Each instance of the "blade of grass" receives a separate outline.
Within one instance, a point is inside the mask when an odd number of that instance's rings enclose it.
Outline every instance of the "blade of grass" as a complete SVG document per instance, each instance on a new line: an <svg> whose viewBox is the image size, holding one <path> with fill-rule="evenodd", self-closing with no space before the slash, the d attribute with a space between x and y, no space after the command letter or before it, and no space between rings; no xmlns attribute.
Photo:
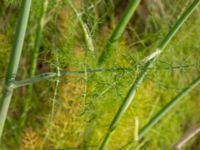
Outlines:
<svg viewBox="0 0 200 150"><path fill-rule="evenodd" d="M99 66L103 65L108 58L111 54L117 43L119 39L123 33L126 27L132 16L139 4L141 0L131 0L131 1L124 13L115 29L112 34L105 47L102 53L99 58L98 63Z"/></svg>
<svg viewBox="0 0 200 150"><path fill-rule="evenodd" d="M159 121L163 118L164 118L165 115L177 105L177 103L180 103L183 99L184 101L183 97L184 97L196 87L200 84L200 76L196 79L186 87L176 96L164 107L143 127L139 132L139 139L140 139L145 135L146 135L151 128Z"/></svg>
<svg viewBox="0 0 200 150"><path fill-rule="evenodd" d="M35 42L34 43L34 47L31 53L31 62L29 76L32 77L35 75L36 71L36 69L38 58L39 49L41 41L43 31L45 23L45 17L48 5L49 0L44 0L43 3L40 14L39 19L39 21L37 27ZM26 115L28 111L30 108L30 103L32 98L32 94L33 88L31 84L28 88L27 95L28 93L27 100L25 102L24 109L23 107L23 112L21 116L20 123L20 128L23 128L24 125L26 120Z"/></svg>
<svg viewBox="0 0 200 150"><path fill-rule="evenodd" d="M11 98L13 94L13 83L15 80L19 64L22 50L23 45L26 31L28 21L31 5L31 0L23 0L21 6L20 12L18 25L17 26L16 33L14 41L13 46L10 57L10 59L9 63L3 91L3 94L1 99L0 110L0 139L2 136L2 134L4 126L8 111L11 100Z"/></svg>
<svg viewBox="0 0 200 150"><path fill-rule="evenodd" d="M152 58L147 62L142 70L133 83L131 87L128 92L128 93L119 109L118 110L111 123L104 139L100 147L101 150L105 149L110 139L112 134L115 130L124 114L135 97L136 91L141 84L144 78L151 67L153 66L156 59L160 54L166 47L177 32L183 24L188 18L200 3L200 0L194 0L193 2L186 10L176 22L172 29L169 32L161 42L158 47L158 50L161 52L157 56Z"/></svg>

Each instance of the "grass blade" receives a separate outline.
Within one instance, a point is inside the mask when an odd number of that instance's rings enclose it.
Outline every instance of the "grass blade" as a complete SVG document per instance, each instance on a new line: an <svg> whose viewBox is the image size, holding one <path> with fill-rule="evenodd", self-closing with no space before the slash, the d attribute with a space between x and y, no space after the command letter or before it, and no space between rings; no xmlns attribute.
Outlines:
<svg viewBox="0 0 200 150"><path fill-rule="evenodd" d="M132 16L139 4L141 0L131 0L131 1L124 13L118 24L112 34L105 47L105 48L100 56L99 60L98 61L98 65L101 66L111 54L116 44L123 33L126 27Z"/></svg>
<svg viewBox="0 0 200 150"><path fill-rule="evenodd" d="M28 21L31 5L31 0L23 0L22 3L20 11L19 21L17 26L16 33L13 46L10 57L10 59L9 63L3 91L3 95L1 99L0 110L0 138L1 138L5 122L11 99L13 92L13 83L15 80L18 68L22 50L23 45L26 31Z"/></svg>
<svg viewBox="0 0 200 150"><path fill-rule="evenodd" d="M136 91L141 84L144 78L151 67L153 66L156 59L159 55L157 55L146 63L140 74L139 74L129 90L129 91L122 104L118 110L113 120L112 121L107 133L101 145L100 149L105 149L105 148L109 141L112 133L114 132L120 121L127 109L135 97ZM158 54L160 54L169 43L174 36L183 24L200 3L200 0L194 0L193 2L186 10L176 22L172 29L171 29L167 35L163 40L158 47L158 50L161 52Z"/></svg>

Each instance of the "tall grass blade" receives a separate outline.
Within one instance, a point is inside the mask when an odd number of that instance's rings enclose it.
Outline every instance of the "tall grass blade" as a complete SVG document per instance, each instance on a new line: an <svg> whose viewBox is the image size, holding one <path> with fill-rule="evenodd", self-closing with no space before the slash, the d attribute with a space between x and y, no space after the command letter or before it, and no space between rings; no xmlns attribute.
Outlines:
<svg viewBox="0 0 200 150"><path fill-rule="evenodd" d="M104 49L102 53L99 58L98 63L99 66L103 65L103 62L104 64L107 58L108 60L108 58L111 54L113 50L114 49L116 44L123 33L126 27L132 16L139 4L141 0L131 0L131 1L124 13L118 24L113 32Z"/></svg>
<svg viewBox="0 0 200 150"><path fill-rule="evenodd" d="M136 91L141 84L144 78L151 67L153 66L156 59L159 55L158 55L147 62L142 70L134 82L129 90L129 91L123 102L112 121L107 133L101 145L100 149L105 149L110 139L111 135L115 130L124 114L131 103L135 97ZM163 51L165 47L166 47L177 32L183 24L188 18L200 3L200 0L194 0L193 2L186 10L176 22L172 29L169 32L165 38L161 42L158 47L158 50L161 51L159 54Z"/></svg>
<svg viewBox="0 0 200 150"><path fill-rule="evenodd" d="M23 45L28 21L31 5L31 0L23 0L22 3L20 11L19 20L16 31L16 33L13 46L10 57L10 59L9 63L3 91L3 95L1 99L0 110L0 138L1 138L5 122L11 99L11 98L13 94L13 83L15 80L18 68L22 50Z"/></svg>

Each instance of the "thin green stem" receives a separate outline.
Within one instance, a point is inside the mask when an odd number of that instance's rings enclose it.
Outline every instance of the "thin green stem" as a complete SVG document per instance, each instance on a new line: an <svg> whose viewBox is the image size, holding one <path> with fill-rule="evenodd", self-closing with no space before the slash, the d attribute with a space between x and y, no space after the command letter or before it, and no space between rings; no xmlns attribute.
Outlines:
<svg viewBox="0 0 200 150"><path fill-rule="evenodd" d="M124 13L115 29L112 34L105 47L102 53L99 58L98 63L99 66L103 65L108 58L111 54L117 43L119 39L122 35L128 23L133 15L133 14L138 6L141 0L131 0L131 1Z"/></svg>
<svg viewBox="0 0 200 150"><path fill-rule="evenodd" d="M185 12L183 12L183 13L177 21L173 28L170 31L160 44L158 48L158 49L162 50L162 49L166 48L166 47L169 43L173 37L174 37L177 32L185 22L188 18L198 6L200 4L200 0L194 0L192 4L187 8Z"/></svg>
<svg viewBox="0 0 200 150"><path fill-rule="evenodd" d="M140 129L139 134L139 140L145 136L152 128L155 125L169 113L174 107L175 109L175 106L178 106L176 105L184 100L183 98L189 94L189 92L190 92L200 84L200 76L194 80L177 94L174 98L172 98L170 102L167 104L157 113L150 119L146 125ZM125 146L129 146L129 147L134 143L133 141L129 141Z"/></svg>
<svg viewBox="0 0 200 150"><path fill-rule="evenodd" d="M112 121L107 133L104 139L100 148L101 150L105 149L110 139L111 135L115 130L124 114L132 102L135 96L136 92L138 88L141 84L144 78L148 72L151 67L153 66L156 59L159 55L169 43L183 24L200 3L200 0L194 0L194 1L181 16L176 22L172 29L170 31L160 44L159 43L158 50L160 51L159 54L149 60L148 61L145 65L140 74L139 74L129 90L129 91L122 104L118 110L115 116Z"/></svg>
<svg viewBox="0 0 200 150"><path fill-rule="evenodd" d="M48 5L48 0L44 0L43 3L40 14L39 19L39 21L37 27L36 36L34 44L34 47L31 53L31 65L30 74L29 72L30 77L34 76L36 71L37 62L38 58L39 48L40 46L43 33L43 31L45 23L45 17Z"/></svg>
<svg viewBox="0 0 200 150"><path fill-rule="evenodd" d="M13 88L18 88L23 86L30 85L37 82L47 80L53 78L57 76L57 73L53 72L47 72L49 73L44 73L30 78L18 81L13 82ZM60 72L60 76L71 75L76 75L85 74L85 72L90 73L106 72L123 71L130 71L133 69L129 68L113 68L109 69L95 69L93 70L89 69L81 71L64 72Z"/></svg>
<svg viewBox="0 0 200 150"><path fill-rule="evenodd" d="M32 77L35 75L37 65L39 49L41 41L43 31L45 22L45 15L47 10L48 4L48 0L44 0L43 3L40 14L39 19L39 21L37 27L36 36L35 40L34 47L31 53L31 62L29 76ZM24 125L26 120L26 115L28 111L30 108L30 100L31 102L33 88L31 84L28 88L27 94L28 94L27 100L25 102L22 115L21 116L20 124L20 128L23 128Z"/></svg>
<svg viewBox="0 0 200 150"><path fill-rule="evenodd" d="M20 11L19 20L16 31L16 33L13 46L10 57L10 59L9 63L3 91L3 95L1 99L0 110L0 139L2 136L2 134L4 126L8 111L11 100L11 98L13 94L13 83L15 80L19 64L22 50L23 45L25 37L26 30L29 16L31 5L31 0L23 0L22 3Z"/></svg>
<svg viewBox="0 0 200 150"><path fill-rule="evenodd" d="M148 133L149 130L159 121L171 110L182 100L183 100L183 96L184 97L196 87L200 84L200 76L196 79L190 84L186 87L176 96L164 107L143 127L139 132L139 139L140 139L147 133Z"/></svg>

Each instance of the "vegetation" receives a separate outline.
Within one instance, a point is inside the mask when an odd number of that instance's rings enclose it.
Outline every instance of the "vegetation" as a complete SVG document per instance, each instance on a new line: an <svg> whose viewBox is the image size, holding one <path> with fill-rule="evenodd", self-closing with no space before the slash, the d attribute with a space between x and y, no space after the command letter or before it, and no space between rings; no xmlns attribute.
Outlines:
<svg viewBox="0 0 200 150"><path fill-rule="evenodd" d="M183 14L177 21L173 28L170 31L165 38L161 42L156 50L155 55L153 53L153 57L151 54L145 62L146 63L140 74L136 77L135 81L132 85L124 101L117 112L111 124L108 132L105 137L101 147L100 149L104 149L107 144L112 133L118 125L119 123L119 122L123 116L123 115L126 111L133 100L135 96L137 88L139 87L142 82L148 71L153 65L156 59L159 55L164 49L171 40L173 36L174 36L181 26L183 24L200 2L200 1L194 1L191 5Z"/></svg>
<svg viewBox="0 0 200 150"><path fill-rule="evenodd" d="M124 1L120 0L111 0L107 1L101 0L96 1L90 0L44 1L18 0L2 0L0 7L1 22L0 29L0 82L1 95L0 110L0 134L1 138L0 149L40 150L47 149L86 149L90 150L101 149L138 149L142 150L169 149L173 147L186 132L199 123L199 101L200 47L199 42L200 32L198 27L200 22L199 9L200 0L188 0L186 4L181 0L175 1L167 0L163 1L137 0ZM195 138L187 144L186 149L191 150L200 148L199 137ZM18 26L15 31L14 25Z"/></svg>

